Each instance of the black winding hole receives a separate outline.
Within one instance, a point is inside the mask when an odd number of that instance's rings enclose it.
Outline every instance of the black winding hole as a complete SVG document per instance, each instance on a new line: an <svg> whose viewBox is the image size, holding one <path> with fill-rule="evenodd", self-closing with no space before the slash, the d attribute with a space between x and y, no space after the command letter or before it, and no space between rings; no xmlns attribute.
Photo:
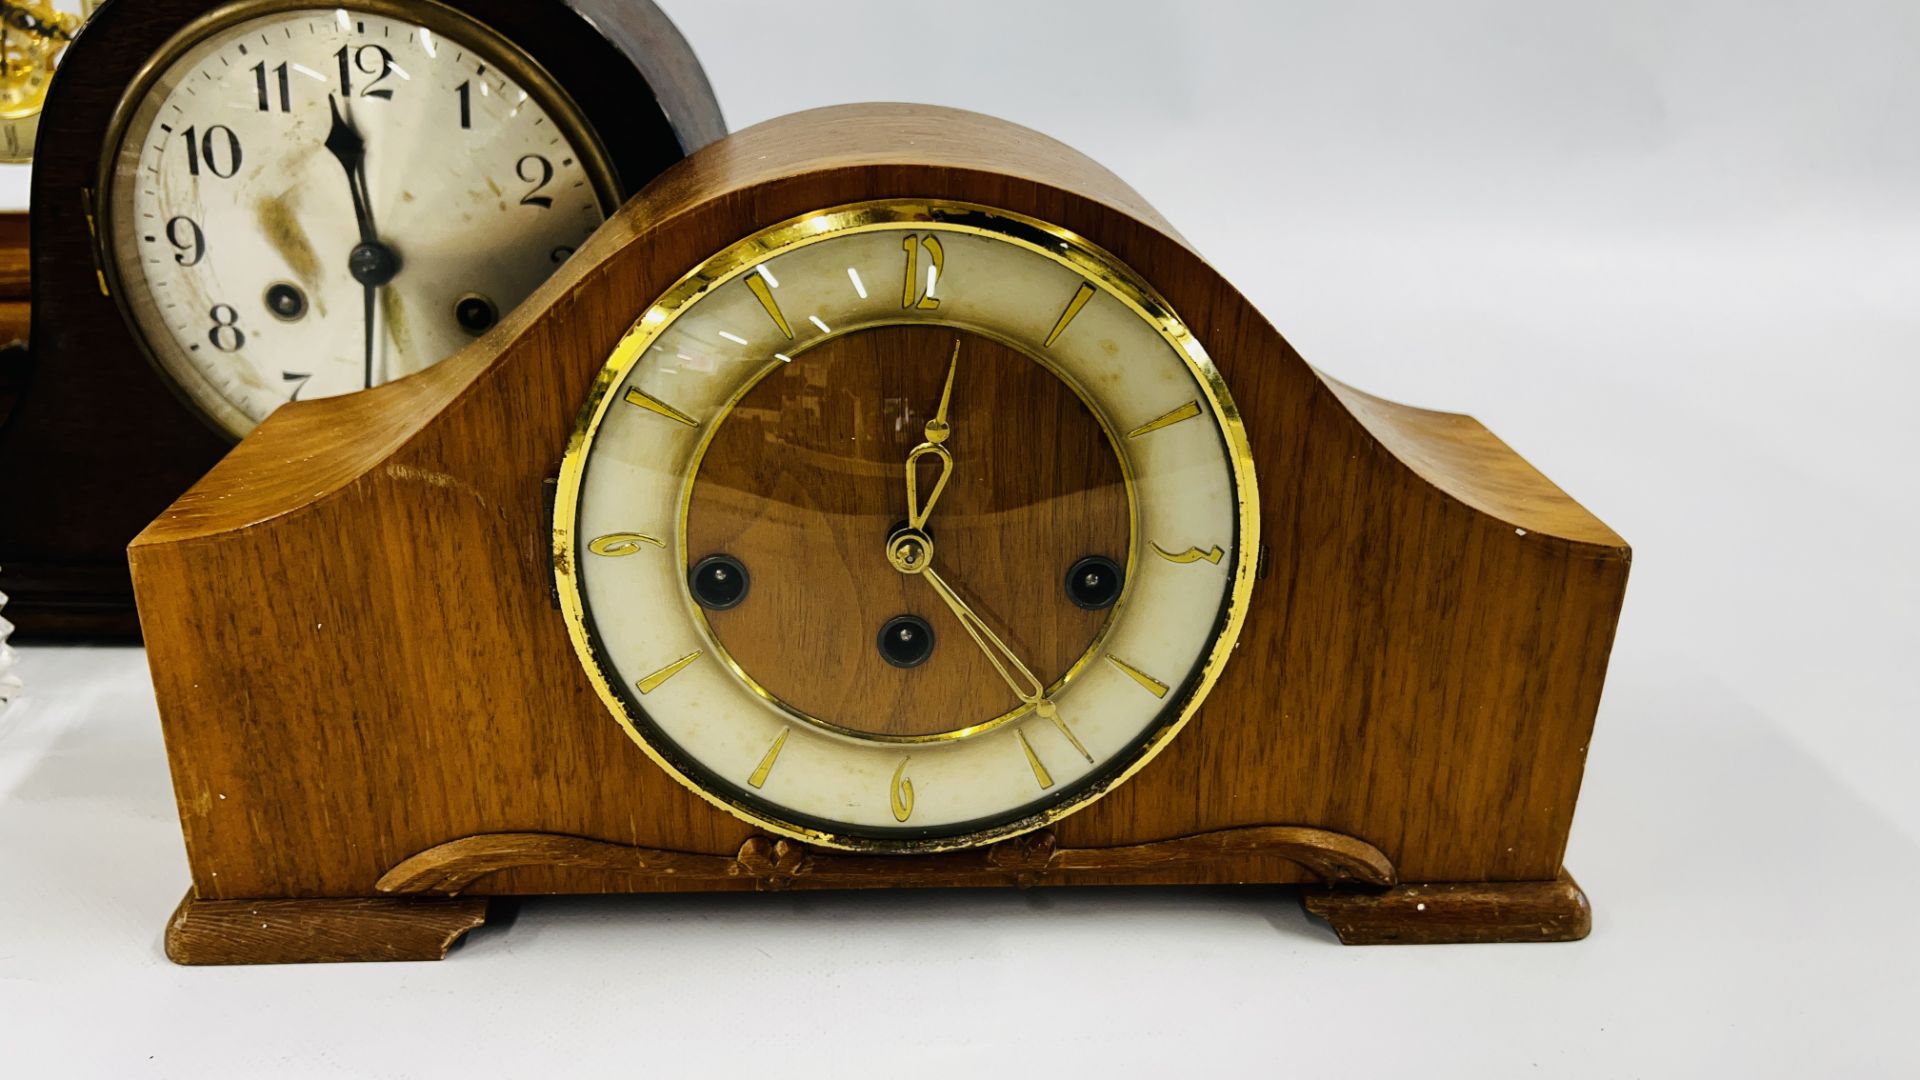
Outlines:
<svg viewBox="0 0 1920 1080"><path fill-rule="evenodd" d="M913 668L926 661L933 651L935 640L933 629L927 621L915 615L901 615L888 620L880 630L876 643L883 658L895 667Z"/></svg>
<svg viewBox="0 0 1920 1080"><path fill-rule="evenodd" d="M690 591L699 605L710 610L727 610L740 604L747 595L750 579L746 568L735 558L721 553L702 558L689 572Z"/></svg>
<svg viewBox="0 0 1920 1080"><path fill-rule="evenodd" d="M485 297L477 294L469 294L457 300L454 310L455 317L460 326L469 333L477 335L491 328L498 320L498 310L492 301Z"/></svg>
<svg viewBox="0 0 1920 1080"><path fill-rule="evenodd" d="M279 320L289 322L296 321L303 317L309 307L306 297L301 289L291 283L278 282L269 286L264 295L265 304L271 314Z"/></svg>
<svg viewBox="0 0 1920 1080"><path fill-rule="evenodd" d="M1085 610L1100 610L1112 606L1120 596L1124 583L1124 573L1113 560L1100 556L1088 556L1073 564L1065 579L1066 590L1073 603Z"/></svg>

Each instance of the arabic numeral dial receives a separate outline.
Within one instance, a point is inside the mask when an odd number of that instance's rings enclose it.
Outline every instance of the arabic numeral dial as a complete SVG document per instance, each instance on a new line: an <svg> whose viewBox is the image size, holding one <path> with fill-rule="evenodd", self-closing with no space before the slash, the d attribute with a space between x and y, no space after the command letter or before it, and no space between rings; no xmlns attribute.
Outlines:
<svg viewBox="0 0 1920 1080"><path fill-rule="evenodd" d="M187 401L236 439L281 405L361 391L431 366L491 329L591 235L620 197L606 149L560 78L475 18L442 4L313 6L240 2L221 5L161 48L127 89L113 120L96 220L106 244L104 273L138 340Z"/></svg>

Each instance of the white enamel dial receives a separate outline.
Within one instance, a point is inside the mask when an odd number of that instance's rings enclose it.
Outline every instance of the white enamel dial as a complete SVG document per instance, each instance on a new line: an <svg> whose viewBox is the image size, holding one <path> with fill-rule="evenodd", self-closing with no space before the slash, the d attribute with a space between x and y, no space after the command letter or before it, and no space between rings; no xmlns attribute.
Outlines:
<svg viewBox="0 0 1920 1080"><path fill-rule="evenodd" d="M1250 454L1233 404L1200 344L1133 273L1070 234L982 208L887 202L829 211L772 229L716 256L640 317L609 363L564 467L555 518L556 566L574 642L616 716L654 757L712 801L777 832L844 848L928 850L979 843L1038 826L1092 799L1147 760L1197 707L1231 650L1252 578L1258 538ZM1072 610L1059 573L1079 549L1029 551L1021 537L1045 532L1109 537L1098 550L1125 585L1090 614ZM949 676L870 656L876 626L835 626L835 611L924 613ZM917 382L895 400L846 374L869 369L882 386L916 348ZM837 698L798 670L816 667L876 689ZM700 577L717 551L728 559L744 598ZM907 492L902 447L917 443L916 489ZM950 494L933 493L942 451L952 460ZM1001 546L1005 572L988 569L975 547ZM915 728L895 714L946 710L939 721ZM1004 586L1036 562L1033 589ZM1077 477L1094 471L1115 479L1084 491ZM1078 634L1059 649L1048 633ZM1044 398L1045 414L1018 415Z"/></svg>
<svg viewBox="0 0 1920 1080"><path fill-rule="evenodd" d="M305 7L271 0L235 5L183 30L128 92L107 149L100 221L112 287L144 345L173 383L216 424L237 438L286 401L336 395L390 381L437 362L483 333L545 279L603 219L616 193L610 165L576 108L545 72L480 24L436 4Z"/></svg>

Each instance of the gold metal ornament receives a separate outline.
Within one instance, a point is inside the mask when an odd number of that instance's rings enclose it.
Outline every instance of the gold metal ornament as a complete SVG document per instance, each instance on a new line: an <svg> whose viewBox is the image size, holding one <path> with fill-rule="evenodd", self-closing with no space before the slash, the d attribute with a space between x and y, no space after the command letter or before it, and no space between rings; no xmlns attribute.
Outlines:
<svg viewBox="0 0 1920 1080"><path fill-rule="evenodd" d="M39 119L55 68L66 48L101 0L84 0L78 13L56 9L50 0L5 0L0 3L0 162L23 163L30 161L35 149Z"/></svg>

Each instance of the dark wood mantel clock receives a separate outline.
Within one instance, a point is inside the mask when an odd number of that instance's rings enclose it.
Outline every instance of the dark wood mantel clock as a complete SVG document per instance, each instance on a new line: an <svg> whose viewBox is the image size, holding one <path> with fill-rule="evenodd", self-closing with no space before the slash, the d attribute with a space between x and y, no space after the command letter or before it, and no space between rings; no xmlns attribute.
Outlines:
<svg viewBox="0 0 1920 1080"><path fill-rule="evenodd" d="M138 640L124 549L135 533L280 404L363 390L428 366L475 340L559 266L624 199L689 151L724 133L719 109L696 59L665 16L644 0L108 0L70 39L39 114L31 197L32 325L29 348L0 363L0 583L22 640Z"/></svg>
<svg viewBox="0 0 1920 1080"><path fill-rule="evenodd" d="M620 211L498 331L435 368L362 394L283 407L138 537L130 555L194 878L165 939L180 963L436 958L486 914L488 898L529 894L946 886L1295 883L1347 943L1569 941L1588 932L1587 902L1560 865L1629 566L1627 544L1470 418L1392 405L1317 373L1130 188L1068 147L992 118L924 106L856 106L794 115L724 139L675 167Z"/></svg>

